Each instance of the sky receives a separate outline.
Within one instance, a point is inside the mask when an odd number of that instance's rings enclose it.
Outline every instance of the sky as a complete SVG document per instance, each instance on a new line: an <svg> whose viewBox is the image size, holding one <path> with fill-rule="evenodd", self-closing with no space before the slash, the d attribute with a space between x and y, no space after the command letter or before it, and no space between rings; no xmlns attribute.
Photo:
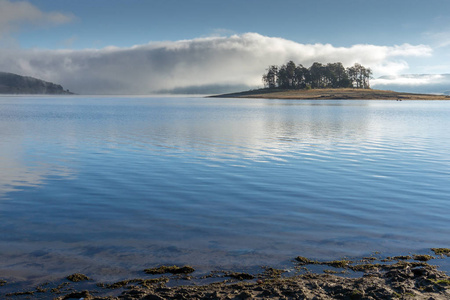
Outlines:
<svg viewBox="0 0 450 300"><path fill-rule="evenodd" d="M351 0L279 1L257 0L61 0L56 1L40 0L17 1L11 0L0 0L0 71L35 77L60 84L74 92L82 94L148 94L162 91L212 93L227 90L262 87L261 77L267 67L273 64L280 65L290 60L308 67L315 61L325 63L341 61L346 67L359 63L373 70L372 87L405 91L442 93L450 90L450 1L446 0Z"/></svg>

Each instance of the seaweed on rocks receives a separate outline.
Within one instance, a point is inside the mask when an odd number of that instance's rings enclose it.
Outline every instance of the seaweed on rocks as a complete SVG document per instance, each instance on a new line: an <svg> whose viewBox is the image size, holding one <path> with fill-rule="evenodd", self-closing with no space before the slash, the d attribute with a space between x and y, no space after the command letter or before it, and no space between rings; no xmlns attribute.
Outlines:
<svg viewBox="0 0 450 300"><path fill-rule="evenodd" d="M450 257L450 248L431 248L432 251L437 255L445 255L449 257Z"/></svg>
<svg viewBox="0 0 450 300"><path fill-rule="evenodd" d="M90 280L90 278L83 274L79 273L75 273L68 276L67 277L68 280L74 282L78 282L83 281Z"/></svg>
<svg viewBox="0 0 450 300"><path fill-rule="evenodd" d="M164 274L168 273L175 274L187 274L192 273L196 270L193 267L189 266L177 267L179 266L159 266L161 267L153 268L149 268L144 270L145 273L150 274Z"/></svg>

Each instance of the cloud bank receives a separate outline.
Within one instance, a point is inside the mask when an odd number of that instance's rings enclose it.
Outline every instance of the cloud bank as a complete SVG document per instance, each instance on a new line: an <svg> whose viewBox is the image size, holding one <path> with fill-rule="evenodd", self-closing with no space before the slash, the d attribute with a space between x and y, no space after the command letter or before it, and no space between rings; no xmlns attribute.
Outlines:
<svg viewBox="0 0 450 300"><path fill-rule="evenodd" d="M357 45L349 47L335 47L329 44L302 44L280 38L263 36L255 32L227 37L213 37L179 41L157 42L125 48L109 47L101 49L69 50L0 50L0 70L39 78L61 84L72 91L84 94L146 94L158 91L217 85L230 86L243 85L257 87L262 85L261 77L268 65L275 64L280 65L290 60L308 67L315 61L324 63L341 61L347 67L357 62L373 69L375 75L379 74L394 75L407 70L408 65L405 61L406 57L431 56L432 50L429 46L404 44L397 46Z"/></svg>
<svg viewBox="0 0 450 300"><path fill-rule="evenodd" d="M409 75L404 75L384 76L374 79L371 82L373 88L391 90L406 92L434 93L443 94L450 94L450 74L407 74Z"/></svg>

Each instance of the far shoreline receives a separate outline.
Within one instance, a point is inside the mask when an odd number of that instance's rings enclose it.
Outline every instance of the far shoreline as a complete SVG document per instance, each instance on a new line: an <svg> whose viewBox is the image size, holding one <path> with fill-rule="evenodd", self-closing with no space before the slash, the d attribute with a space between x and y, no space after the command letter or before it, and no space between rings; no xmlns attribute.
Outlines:
<svg viewBox="0 0 450 300"><path fill-rule="evenodd" d="M264 89L259 89L240 92L208 96L212 98L247 98L270 99L303 100L394 100L398 101L409 100L450 100L450 96L444 95L425 94L415 93L398 92L385 90L351 88L340 88L308 89Z"/></svg>

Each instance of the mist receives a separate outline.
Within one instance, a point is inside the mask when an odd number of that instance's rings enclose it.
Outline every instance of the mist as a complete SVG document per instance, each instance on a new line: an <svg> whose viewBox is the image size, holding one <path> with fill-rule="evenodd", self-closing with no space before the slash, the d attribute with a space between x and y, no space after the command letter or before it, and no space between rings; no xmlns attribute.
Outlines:
<svg viewBox="0 0 450 300"><path fill-rule="evenodd" d="M357 63L373 69L375 77L385 75L393 76L408 70L407 57L432 56L432 50L429 46L404 44L396 46L356 45L349 47L338 47L328 44L303 44L281 38L264 36L257 33L247 33L225 37L210 37L176 41L155 42L126 48L120 48L112 46L100 49L69 50L23 49L0 49L0 70L21 75L31 76L63 85L67 89L78 94L149 94L162 91L169 92L173 91L194 90L198 93L202 92L202 86L210 93L225 87L227 91L237 87L247 86L255 88L262 87L261 77L267 67L273 64L280 65L290 60L308 67L314 62L328 63L333 62L341 62L347 67Z"/></svg>

